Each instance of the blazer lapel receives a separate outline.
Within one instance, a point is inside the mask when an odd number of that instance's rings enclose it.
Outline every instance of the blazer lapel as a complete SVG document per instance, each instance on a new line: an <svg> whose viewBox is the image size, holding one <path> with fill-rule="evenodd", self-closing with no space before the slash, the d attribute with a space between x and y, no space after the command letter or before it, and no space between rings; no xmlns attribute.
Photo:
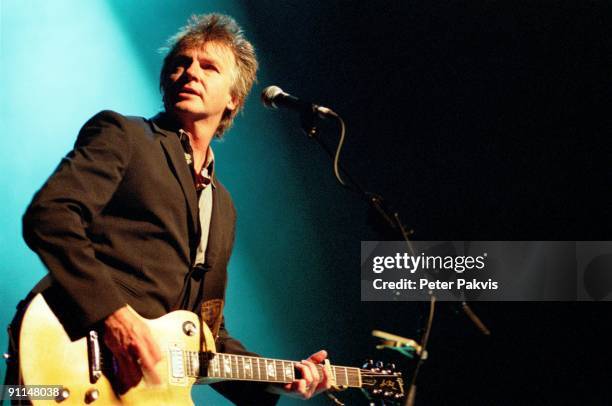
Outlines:
<svg viewBox="0 0 612 406"><path fill-rule="evenodd" d="M233 225L228 214L228 197L227 193L217 181L217 187L213 188L213 201L206 256L205 266L208 271L206 275L206 281L204 285L204 300L224 298L225 289L227 278L226 268L233 240Z"/></svg>
<svg viewBox="0 0 612 406"><path fill-rule="evenodd" d="M197 236L199 233L198 206L197 197L194 184L193 179L185 160L184 151L177 136L173 132L167 131L162 129L153 122L154 129L163 135L159 138L160 142L168 161L170 168L180 184L187 202L194 231Z"/></svg>
<svg viewBox="0 0 612 406"><path fill-rule="evenodd" d="M215 267L222 244L224 228L222 222L223 217L222 214L222 208L221 197L218 188L213 188L212 193L213 200L207 247L205 255L206 259L206 263L211 269Z"/></svg>

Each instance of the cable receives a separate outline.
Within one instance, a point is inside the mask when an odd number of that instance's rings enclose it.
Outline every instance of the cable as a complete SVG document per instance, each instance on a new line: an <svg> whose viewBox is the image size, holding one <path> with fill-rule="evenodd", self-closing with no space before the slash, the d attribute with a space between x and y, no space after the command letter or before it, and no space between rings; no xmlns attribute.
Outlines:
<svg viewBox="0 0 612 406"><path fill-rule="evenodd" d="M367 200L369 193L364 190L350 175L342 166L340 163L341 152L346 136L346 126L343 119L336 113L331 110L328 114L337 119L340 125L340 135L337 147L333 153L327 144L323 142L320 138L315 135L309 135L318 142L324 150L333 160L333 165L334 175L342 187L361 196Z"/></svg>
<svg viewBox="0 0 612 406"><path fill-rule="evenodd" d="M346 127L343 119L339 115L333 112L332 116L336 118L339 121L341 129L340 130L340 136L337 148L334 157L333 164L334 174L339 183L346 188L347 186L346 182L342 178L340 174L339 167L339 160L342 148L344 143L346 131Z"/></svg>
<svg viewBox="0 0 612 406"><path fill-rule="evenodd" d="M413 406L414 404L416 387L416 381L419 370L424 361L427 354L426 350L433 322L434 316L436 299L434 294L430 294L431 299L430 302L430 307L428 319L421 343L421 349L417 363L414 371L409 389L409 391L405 405L408 406Z"/></svg>

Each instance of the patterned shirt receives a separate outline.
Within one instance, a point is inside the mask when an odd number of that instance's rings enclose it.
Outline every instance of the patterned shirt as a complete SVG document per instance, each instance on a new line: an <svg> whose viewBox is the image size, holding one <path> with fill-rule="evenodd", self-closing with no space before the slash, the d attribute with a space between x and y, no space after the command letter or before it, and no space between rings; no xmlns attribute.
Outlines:
<svg viewBox="0 0 612 406"><path fill-rule="evenodd" d="M195 266L205 264L205 254L208 242L213 201L212 194L212 189L216 187L213 176L214 172L214 155L210 145L206 155L206 160L199 174L196 170L193 155L193 151L189 139L189 133L181 129L178 133L180 141L184 149L186 162L190 168L198 198L199 212L199 219L201 227L201 239L196 252ZM212 185L212 187L207 186Z"/></svg>

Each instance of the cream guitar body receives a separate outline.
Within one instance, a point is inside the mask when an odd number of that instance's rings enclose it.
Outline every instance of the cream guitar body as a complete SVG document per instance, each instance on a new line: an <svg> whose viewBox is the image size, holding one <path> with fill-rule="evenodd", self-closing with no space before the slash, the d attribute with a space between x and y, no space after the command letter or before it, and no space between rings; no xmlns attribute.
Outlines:
<svg viewBox="0 0 612 406"><path fill-rule="evenodd" d="M162 380L163 384L154 386L147 383L146 377L137 385L121 396L116 394L106 374L102 373L94 384L90 378L92 365L91 352L88 348L88 337L71 342L56 316L48 306L43 297L39 294L31 302L25 314L20 335L20 365L23 382L27 385L61 385L67 397L58 403L64 405L98 404L103 405L192 405L191 388L196 380L196 376L192 376L172 368L172 353L189 351L195 353L201 351L203 345L205 351L215 352L213 337L205 324L204 331L200 331L200 323L196 314L186 311L176 311L154 320L144 319L160 347L163 355L160 363L155 367ZM58 404L56 400L32 400L32 404ZM103 350L100 338L98 358L112 364L112 359L101 359ZM100 365L99 372L105 369L112 371L113 365ZM205 338L201 344L201 337Z"/></svg>

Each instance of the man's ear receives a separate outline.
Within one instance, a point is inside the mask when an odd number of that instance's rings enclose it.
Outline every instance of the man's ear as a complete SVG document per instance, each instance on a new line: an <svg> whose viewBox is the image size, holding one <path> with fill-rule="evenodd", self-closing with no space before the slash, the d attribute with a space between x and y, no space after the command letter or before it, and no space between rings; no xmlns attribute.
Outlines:
<svg viewBox="0 0 612 406"><path fill-rule="evenodd" d="M231 96L231 97L226 106L227 109L231 111L233 111L237 108L238 104L238 98L235 96Z"/></svg>

